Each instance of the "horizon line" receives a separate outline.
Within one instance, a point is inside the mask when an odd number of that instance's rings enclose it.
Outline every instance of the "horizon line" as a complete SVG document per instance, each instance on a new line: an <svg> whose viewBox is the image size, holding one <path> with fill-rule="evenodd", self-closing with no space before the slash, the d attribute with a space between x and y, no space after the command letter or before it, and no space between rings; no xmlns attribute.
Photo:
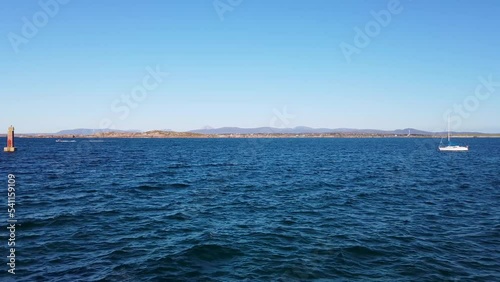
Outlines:
<svg viewBox="0 0 500 282"><path fill-rule="evenodd" d="M378 131L382 133L392 133L396 131L414 131L429 133L446 133L448 130L437 131L423 130L411 127L403 128L391 129L361 128L337 127L336 128L322 127L297 126L293 127L273 127L267 126L249 127L227 126L221 127L212 127L187 130L157 129L144 130L136 129L126 129L106 128L102 129L88 128L79 128L63 129L56 132L15 132L18 134L62 134L59 132L68 131L74 131L83 130L92 131L98 133L102 131L109 132L116 132L143 133L155 131L187 133L198 131L205 131L227 129L251 130L262 129L267 129L279 131L290 130L298 130L302 129L315 130L343 130L343 133L351 133L345 130L357 131ZM457 133L492 134L500 134L500 132L488 131L479 131L475 130L459 131L452 130L451 132ZM220 133L208 133L211 134L222 134ZM5 135L1 131L0 135ZM269 132L261 132L264 133L271 133ZM279 133L278 131L273 133ZM306 131L301 133L307 133Z"/></svg>

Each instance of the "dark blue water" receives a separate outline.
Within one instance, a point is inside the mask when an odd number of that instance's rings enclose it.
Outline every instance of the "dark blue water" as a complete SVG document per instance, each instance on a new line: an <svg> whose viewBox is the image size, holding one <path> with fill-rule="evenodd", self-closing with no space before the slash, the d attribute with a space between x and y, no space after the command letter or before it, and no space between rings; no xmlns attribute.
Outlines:
<svg viewBox="0 0 500 282"><path fill-rule="evenodd" d="M17 139L19 151L14 154L0 154L0 178L4 182L1 215L7 221L7 172L17 176L17 239L16 281L500 281L500 139L470 139L456 140L471 145L471 151L466 153L441 153L437 151L438 139L138 139L133 140L107 139L100 143L81 140L75 143L57 143L52 139ZM3 229L1 281L14 281L7 272L7 232Z"/></svg>

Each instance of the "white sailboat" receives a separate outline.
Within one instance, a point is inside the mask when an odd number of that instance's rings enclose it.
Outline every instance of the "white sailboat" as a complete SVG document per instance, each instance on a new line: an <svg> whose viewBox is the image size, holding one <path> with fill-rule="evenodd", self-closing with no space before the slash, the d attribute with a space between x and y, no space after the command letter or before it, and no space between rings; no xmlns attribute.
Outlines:
<svg viewBox="0 0 500 282"><path fill-rule="evenodd" d="M450 124L450 119L448 116L448 145L446 146L443 145L441 139L441 143L439 147L439 151L467 151L469 150L468 146L466 146L452 145L451 141Z"/></svg>

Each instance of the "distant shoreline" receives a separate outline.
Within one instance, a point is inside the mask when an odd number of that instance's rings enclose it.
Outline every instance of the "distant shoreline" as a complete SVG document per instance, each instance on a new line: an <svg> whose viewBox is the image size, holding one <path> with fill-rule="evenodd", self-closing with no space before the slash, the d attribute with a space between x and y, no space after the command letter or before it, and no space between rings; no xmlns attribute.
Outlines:
<svg viewBox="0 0 500 282"><path fill-rule="evenodd" d="M445 138L448 136L442 134L436 135L412 134L408 135L400 134L380 134L358 133L304 133L300 134L278 133L264 133L242 134L205 134L186 132L158 131L149 131L151 132L131 133L115 132L99 133L90 135L52 134L17 134L18 138L60 139L114 139L121 138L138 139L165 138L181 138L204 139L237 139L260 138L272 138L276 139L283 138ZM500 134L476 134L472 135L456 134L452 138L500 138Z"/></svg>

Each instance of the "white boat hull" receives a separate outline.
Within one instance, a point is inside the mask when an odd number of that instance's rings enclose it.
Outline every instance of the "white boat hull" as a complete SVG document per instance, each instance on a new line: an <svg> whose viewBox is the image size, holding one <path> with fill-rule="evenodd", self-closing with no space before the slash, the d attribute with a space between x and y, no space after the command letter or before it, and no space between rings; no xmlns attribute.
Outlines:
<svg viewBox="0 0 500 282"><path fill-rule="evenodd" d="M440 152L441 151L447 152L445 151L452 152L467 151L469 150L468 146L464 146L454 145L451 144L451 140L450 121L450 117L448 117L448 144L449 145L445 146L441 143L439 147L438 146Z"/></svg>
<svg viewBox="0 0 500 282"><path fill-rule="evenodd" d="M460 146L446 146L444 147L439 147L439 151L468 151L469 149L468 147Z"/></svg>

